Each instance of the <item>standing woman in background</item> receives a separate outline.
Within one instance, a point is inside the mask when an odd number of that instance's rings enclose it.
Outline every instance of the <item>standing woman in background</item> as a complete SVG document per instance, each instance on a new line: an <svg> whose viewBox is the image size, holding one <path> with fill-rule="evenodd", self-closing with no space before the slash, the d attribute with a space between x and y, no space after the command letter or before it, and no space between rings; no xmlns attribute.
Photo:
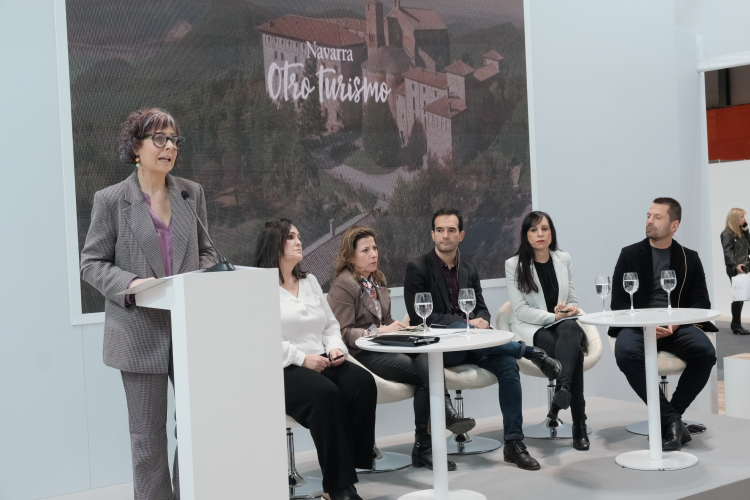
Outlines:
<svg viewBox="0 0 750 500"><path fill-rule="evenodd" d="M130 114L121 128L119 151L123 163L137 166L135 171L124 181L97 192L94 196L91 223L81 255L81 278L99 291L105 299L104 364L121 371L128 409L135 500L176 500L180 499L178 457L175 450L172 481L170 481L166 427L168 383L174 384L170 311L138 307L134 295L118 296L118 292L152 279L199 270L215 264L218 260L204 232L198 229L198 222L180 193L187 190L203 223L207 224L204 191L199 184L170 175L184 140L174 117L162 110L150 107Z"/></svg>
<svg viewBox="0 0 750 500"><path fill-rule="evenodd" d="M748 230L748 223L745 218L745 210L738 208L732 208L727 215L725 229L721 234L721 238L727 275L731 278L740 274L747 274L750 261L750 234ZM732 318L731 327L733 334L750 335L750 331L743 328L741 324L742 301L733 301L731 305Z"/></svg>

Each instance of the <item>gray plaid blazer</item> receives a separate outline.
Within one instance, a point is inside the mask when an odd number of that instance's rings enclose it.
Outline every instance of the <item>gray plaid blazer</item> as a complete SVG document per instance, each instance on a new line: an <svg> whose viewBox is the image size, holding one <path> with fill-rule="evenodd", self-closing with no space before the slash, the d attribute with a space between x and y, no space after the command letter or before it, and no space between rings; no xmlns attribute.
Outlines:
<svg viewBox="0 0 750 500"><path fill-rule="evenodd" d="M143 198L136 172L123 181L97 192L94 197L91 222L84 247L81 253L81 277L105 296L104 364L123 371L139 373L168 373L171 347L171 319L169 311L138 307L125 303L125 297L115 295L127 287L133 279L166 276L157 235L148 207ZM168 174L166 178L170 198L174 238L173 255L173 273L178 274L208 267L219 261L203 231L199 229L197 220L180 195L184 189L190 194L190 201L203 223L208 224L204 190L199 184Z"/></svg>

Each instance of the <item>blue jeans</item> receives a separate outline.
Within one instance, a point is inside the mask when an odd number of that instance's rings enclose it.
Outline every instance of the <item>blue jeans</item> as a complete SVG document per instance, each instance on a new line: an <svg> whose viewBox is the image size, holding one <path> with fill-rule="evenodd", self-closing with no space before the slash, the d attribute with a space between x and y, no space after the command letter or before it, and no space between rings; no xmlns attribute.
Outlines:
<svg viewBox="0 0 750 500"><path fill-rule="evenodd" d="M522 342L509 342L502 345L470 351L447 352L443 354L445 367L451 367L466 363L472 363L494 374L498 378L499 398L500 408L503 416L504 434L504 441L523 440L522 390L520 380L519 370L516 360L521 358L525 352L526 345ZM448 326L448 328L465 328L466 324L462 322L457 322Z"/></svg>

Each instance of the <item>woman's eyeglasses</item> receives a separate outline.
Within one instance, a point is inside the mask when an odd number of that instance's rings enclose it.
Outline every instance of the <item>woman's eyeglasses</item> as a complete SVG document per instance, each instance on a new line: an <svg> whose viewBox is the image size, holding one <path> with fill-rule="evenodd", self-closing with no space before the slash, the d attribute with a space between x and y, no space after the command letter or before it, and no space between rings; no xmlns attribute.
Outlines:
<svg viewBox="0 0 750 500"><path fill-rule="evenodd" d="M176 150L180 150L184 144L185 140L184 136L168 136L162 133L150 133L144 135L143 138L151 137L154 145L157 147L162 148L166 146L168 140L172 142L173 145Z"/></svg>

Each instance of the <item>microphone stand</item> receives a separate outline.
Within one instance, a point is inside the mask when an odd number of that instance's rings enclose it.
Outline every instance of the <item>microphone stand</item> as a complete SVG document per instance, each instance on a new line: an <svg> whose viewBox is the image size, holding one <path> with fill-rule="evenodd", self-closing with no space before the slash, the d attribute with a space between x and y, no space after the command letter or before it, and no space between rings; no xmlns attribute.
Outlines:
<svg viewBox="0 0 750 500"><path fill-rule="evenodd" d="M189 193L183 190L181 194L183 198L196 218L201 227L208 238L211 245L219 257L219 262L203 271L207 272L214 272L235 271L235 267L227 261L227 259L221 255L202 222L188 200L189 198Z"/></svg>

